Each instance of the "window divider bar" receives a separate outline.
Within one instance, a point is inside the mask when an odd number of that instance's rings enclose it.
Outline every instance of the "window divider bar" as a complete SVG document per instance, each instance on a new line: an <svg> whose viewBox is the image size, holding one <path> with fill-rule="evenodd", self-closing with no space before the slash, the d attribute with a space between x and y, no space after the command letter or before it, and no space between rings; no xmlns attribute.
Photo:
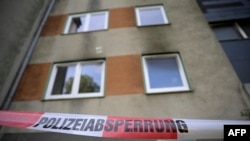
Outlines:
<svg viewBox="0 0 250 141"><path fill-rule="evenodd" d="M76 66L76 70L75 74L72 88L72 93L71 91L72 95L77 95L78 94L78 90L80 82L80 80L81 74L80 76L81 72L81 67L80 63L77 63Z"/></svg>

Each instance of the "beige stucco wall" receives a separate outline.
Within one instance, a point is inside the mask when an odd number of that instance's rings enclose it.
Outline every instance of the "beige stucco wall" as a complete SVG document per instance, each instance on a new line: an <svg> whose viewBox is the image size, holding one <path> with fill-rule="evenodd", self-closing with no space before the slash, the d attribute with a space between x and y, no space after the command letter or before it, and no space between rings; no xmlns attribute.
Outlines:
<svg viewBox="0 0 250 141"><path fill-rule="evenodd" d="M136 54L167 52L180 52L192 89L190 92L165 94L149 95L139 93L134 95L106 96L102 98L93 98L72 100L54 101L16 101L12 103L11 110L20 110L69 113L108 115L131 116L160 117L188 118L211 119L245 119L240 115L240 111L247 107L247 102L244 97L245 93L241 88L240 83L237 77L223 51L204 18L195 0L183 0L179 1L173 0L135 0L131 1L117 0L94 1L90 0L76 0L73 2L65 1L59 1L53 10L52 15L56 15L94 10L150 4L164 3L170 23L170 25L150 27L131 27L110 29L106 31L87 33L41 37L33 54L30 64L75 60L90 58L117 56ZM7 132L16 132L20 130L8 128ZM102 48L102 53L95 50L100 47Z"/></svg>

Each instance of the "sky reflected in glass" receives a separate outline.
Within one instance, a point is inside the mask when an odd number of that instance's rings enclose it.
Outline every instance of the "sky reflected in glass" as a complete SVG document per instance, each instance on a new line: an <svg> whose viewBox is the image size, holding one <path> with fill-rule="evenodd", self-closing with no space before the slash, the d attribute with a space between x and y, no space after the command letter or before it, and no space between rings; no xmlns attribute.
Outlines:
<svg viewBox="0 0 250 141"><path fill-rule="evenodd" d="M102 13L103 14L93 14L90 16L89 31L98 30L105 29L105 19L106 15Z"/></svg>
<svg viewBox="0 0 250 141"><path fill-rule="evenodd" d="M148 9L139 9L139 10L141 25L151 25L162 24L164 23L164 19L160 8L150 8Z"/></svg>
<svg viewBox="0 0 250 141"><path fill-rule="evenodd" d="M183 84L181 78L181 77L175 57L171 57L169 58L147 58L146 60L146 64L147 64L149 80L150 84L150 88L161 88L176 87L183 86Z"/></svg>

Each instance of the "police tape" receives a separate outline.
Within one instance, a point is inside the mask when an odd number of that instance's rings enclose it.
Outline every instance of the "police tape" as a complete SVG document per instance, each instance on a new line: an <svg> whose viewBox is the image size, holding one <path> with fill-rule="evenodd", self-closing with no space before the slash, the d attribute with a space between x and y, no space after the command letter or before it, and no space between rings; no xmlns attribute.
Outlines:
<svg viewBox="0 0 250 141"><path fill-rule="evenodd" d="M0 111L0 126L14 127L54 132L87 136L97 137L112 138L142 139L209 139L223 139L223 129L224 125L250 125L250 120L215 120L187 119L161 118L150 118L132 117L110 116L75 114L34 112L12 111Z"/></svg>

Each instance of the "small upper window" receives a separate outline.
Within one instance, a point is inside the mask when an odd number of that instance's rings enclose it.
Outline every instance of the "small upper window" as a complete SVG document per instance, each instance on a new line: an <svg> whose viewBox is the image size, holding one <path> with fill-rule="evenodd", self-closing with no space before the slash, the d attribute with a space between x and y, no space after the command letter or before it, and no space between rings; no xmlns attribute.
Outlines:
<svg viewBox="0 0 250 141"><path fill-rule="evenodd" d="M155 25L168 24L169 22L165 13L164 7L161 5L157 6L153 6L141 7L137 7L136 9L137 25L140 26L146 26Z"/></svg>
<svg viewBox="0 0 250 141"><path fill-rule="evenodd" d="M95 97L99 97L104 95L104 86L105 62L102 60L98 60L94 61L91 61L77 62L61 64L55 64L52 71L49 82L47 90L45 97L45 99L63 99L74 98Z"/></svg>
<svg viewBox="0 0 250 141"><path fill-rule="evenodd" d="M146 92L149 93L159 93L166 92L185 91L190 90L184 70L179 56L178 54L166 54L164 55L155 55L143 56L143 61L144 75L146 87Z"/></svg>
<svg viewBox="0 0 250 141"><path fill-rule="evenodd" d="M228 23L217 25L212 25L212 29L215 35L219 41L230 40L234 40L249 39L250 35L250 26L249 21L245 21L243 22Z"/></svg>
<svg viewBox="0 0 250 141"><path fill-rule="evenodd" d="M236 26L228 24L228 25L217 26L213 26L212 28L218 40L222 41L223 40L235 40L240 39L242 38L236 27Z"/></svg>
<svg viewBox="0 0 250 141"><path fill-rule="evenodd" d="M106 11L101 11L103 12L98 12L88 13L80 14L70 15L67 20L64 32L64 34L72 33L83 32L93 31L104 30L108 28L108 12Z"/></svg>

